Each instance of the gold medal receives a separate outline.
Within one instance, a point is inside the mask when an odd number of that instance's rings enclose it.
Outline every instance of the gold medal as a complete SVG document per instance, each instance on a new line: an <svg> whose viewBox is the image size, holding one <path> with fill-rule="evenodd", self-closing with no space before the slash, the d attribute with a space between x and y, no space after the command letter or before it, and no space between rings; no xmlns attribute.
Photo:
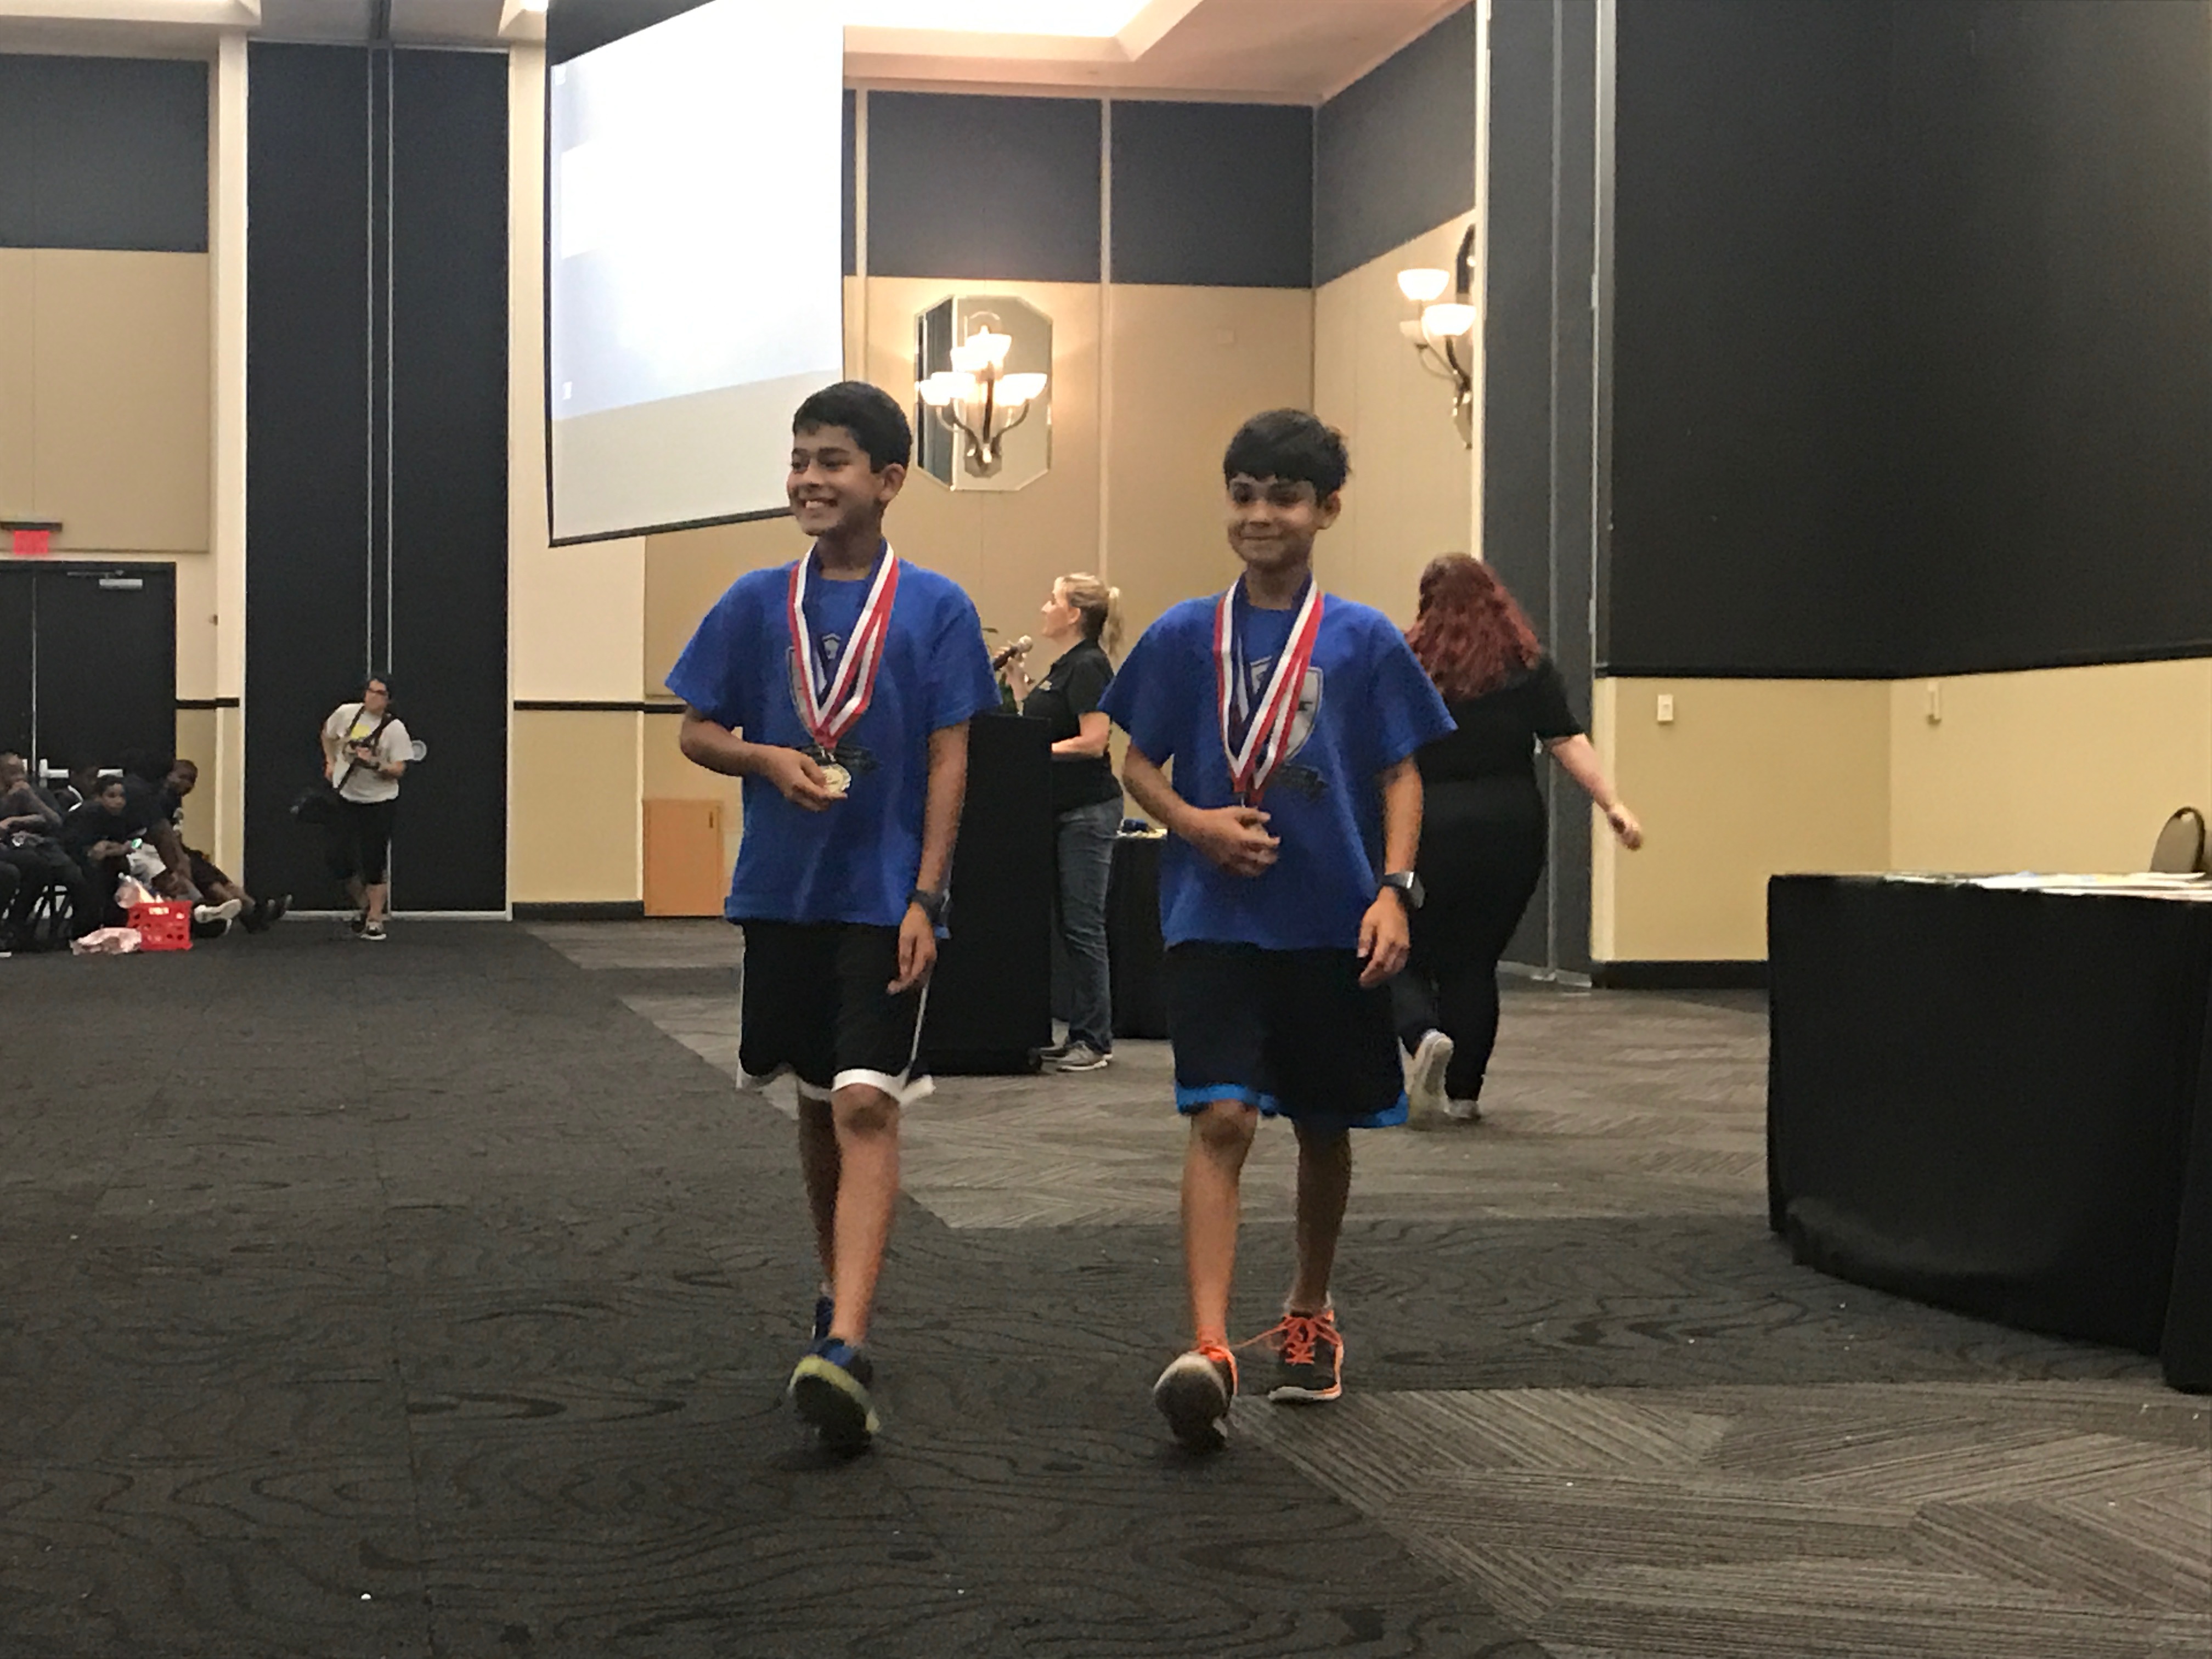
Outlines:
<svg viewBox="0 0 2212 1659"><path fill-rule="evenodd" d="M842 798L848 794L852 782L852 775L844 766L832 762L820 765L823 787L833 795Z"/></svg>

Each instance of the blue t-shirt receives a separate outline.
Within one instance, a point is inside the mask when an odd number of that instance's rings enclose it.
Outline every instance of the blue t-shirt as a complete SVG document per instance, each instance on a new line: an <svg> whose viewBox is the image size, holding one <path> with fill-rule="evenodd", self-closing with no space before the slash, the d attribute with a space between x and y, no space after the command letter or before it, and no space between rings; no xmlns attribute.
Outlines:
<svg viewBox="0 0 2212 1659"><path fill-rule="evenodd" d="M957 584L902 559L872 702L840 742L835 757L853 776L848 797L817 815L791 805L764 779L743 780L743 836L725 913L729 919L898 926L919 873L927 784L928 736L1000 705L976 610ZM760 744L812 748L799 708L787 607L792 565L742 576L707 615L667 678L669 689L700 714ZM828 580L810 570L805 613L821 661L833 677L865 603L871 580Z"/></svg>
<svg viewBox="0 0 2212 1659"><path fill-rule="evenodd" d="M1361 917L1374 901L1382 868L1381 773L1455 728L1442 699L1395 625L1376 609L1326 595L1314 653L1300 694L1289 755L1267 786L1261 805L1280 845L1277 862L1256 878L1227 873L1177 837L1164 848L1160 878L1164 940L1246 943L1273 950L1356 948ZM1181 602L1148 629L1127 657L1101 704L1141 752L1159 765L1174 761L1173 785L1184 801L1207 809L1237 804L1220 734L1212 641L1216 597ZM1245 605L1238 595L1247 708L1257 703L1296 614Z"/></svg>

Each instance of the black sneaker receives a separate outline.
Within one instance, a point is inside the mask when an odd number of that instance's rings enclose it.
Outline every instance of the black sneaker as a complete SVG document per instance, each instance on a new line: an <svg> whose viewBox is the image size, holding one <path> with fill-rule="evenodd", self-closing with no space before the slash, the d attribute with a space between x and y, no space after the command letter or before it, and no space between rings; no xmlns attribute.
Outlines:
<svg viewBox="0 0 2212 1659"><path fill-rule="evenodd" d="M801 1358L792 1375L788 1390L798 1414L817 1432L825 1446L835 1451L851 1453L866 1449L881 1425L869 1394L873 1372L867 1357L854 1346L825 1337Z"/></svg>
<svg viewBox="0 0 2212 1659"><path fill-rule="evenodd" d="M358 938L362 934L368 924L366 911L358 911L349 920L349 927L351 933Z"/></svg>
<svg viewBox="0 0 2212 1659"><path fill-rule="evenodd" d="M1341 1396L1344 1345L1331 1308L1310 1316L1286 1311L1280 1323L1255 1340L1266 1343L1275 1353L1274 1376L1267 1398L1278 1403L1333 1401Z"/></svg>
<svg viewBox="0 0 2212 1659"><path fill-rule="evenodd" d="M1229 1415L1237 1386L1235 1357L1224 1346L1206 1343L1179 1356L1164 1369L1153 1386L1152 1399L1179 1443L1194 1453L1220 1450L1227 1443Z"/></svg>
<svg viewBox="0 0 2212 1659"><path fill-rule="evenodd" d="M829 1338L834 1319L834 1299L828 1292L818 1295L814 1306L813 1321L810 1340L817 1345Z"/></svg>
<svg viewBox="0 0 2212 1659"><path fill-rule="evenodd" d="M1054 1065L1066 1057L1074 1045L1070 1042L1062 1042L1038 1050L1039 1060L1048 1066Z"/></svg>

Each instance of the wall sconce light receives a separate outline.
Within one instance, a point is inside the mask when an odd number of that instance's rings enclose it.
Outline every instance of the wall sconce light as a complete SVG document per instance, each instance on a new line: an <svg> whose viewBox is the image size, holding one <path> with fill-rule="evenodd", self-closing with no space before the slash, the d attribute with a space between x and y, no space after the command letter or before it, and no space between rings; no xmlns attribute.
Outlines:
<svg viewBox="0 0 2212 1659"><path fill-rule="evenodd" d="M1012 337L996 329L996 317L982 313L969 320L978 325L965 343L951 348L951 368L932 374L918 386L921 400L946 428L962 440L962 462L966 471L980 479L997 477L1003 469L1006 435L1022 425L1046 390L1049 376L1040 372L1007 373L1006 364Z"/></svg>
<svg viewBox="0 0 2212 1659"><path fill-rule="evenodd" d="M1480 316L1472 297L1475 228L1470 224L1462 238L1453 272L1428 267L1400 271L1397 282L1405 298L1421 308L1418 317L1401 322L1401 332L1413 346L1424 368L1455 387L1453 418L1464 444L1472 449L1474 348L1472 337ZM1455 296L1448 302L1442 298L1449 287Z"/></svg>
<svg viewBox="0 0 2212 1659"><path fill-rule="evenodd" d="M952 489L1016 490L1034 481L1049 466L1051 323L1042 313L1014 296L974 296L949 298L916 318L916 446L920 465Z"/></svg>

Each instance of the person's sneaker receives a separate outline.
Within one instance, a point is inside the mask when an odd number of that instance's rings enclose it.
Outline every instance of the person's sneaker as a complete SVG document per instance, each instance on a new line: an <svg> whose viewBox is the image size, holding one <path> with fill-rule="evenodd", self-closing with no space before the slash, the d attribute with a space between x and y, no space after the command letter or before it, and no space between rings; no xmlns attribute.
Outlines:
<svg viewBox="0 0 2212 1659"><path fill-rule="evenodd" d="M359 937L363 933L368 925L366 911L357 911L349 919L348 923L349 930L355 936Z"/></svg>
<svg viewBox="0 0 2212 1659"><path fill-rule="evenodd" d="M1078 1042L1068 1045L1065 1054L1052 1063L1054 1070L1060 1073L1082 1073L1100 1070L1110 1064L1110 1053L1098 1050L1087 1043Z"/></svg>
<svg viewBox="0 0 2212 1659"><path fill-rule="evenodd" d="M359 937L364 940L380 942L386 940L387 937L386 925L381 921L365 921L359 933Z"/></svg>
<svg viewBox="0 0 2212 1659"><path fill-rule="evenodd" d="M1066 1058L1073 1046L1073 1042L1061 1042L1038 1050L1039 1060L1048 1066Z"/></svg>
<svg viewBox="0 0 2212 1659"><path fill-rule="evenodd" d="M1331 1308L1315 1314L1286 1312L1279 1324L1254 1340L1266 1344L1275 1354L1274 1375L1268 1398L1275 1403L1333 1401L1342 1395L1343 1343Z"/></svg>
<svg viewBox="0 0 2212 1659"><path fill-rule="evenodd" d="M1455 1122L1473 1123L1480 1121L1482 1115L1479 1102L1472 1099L1449 1099L1444 1104L1445 1117Z"/></svg>
<svg viewBox="0 0 2212 1659"><path fill-rule="evenodd" d="M813 1320L810 1340L817 1345L829 1338L834 1321L834 1299L828 1292L818 1294L814 1307Z"/></svg>
<svg viewBox="0 0 2212 1659"><path fill-rule="evenodd" d="M1237 1362L1228 1348L1210 1342L1184 1352L1169 1364L1152 1386L1152 1401L1184 1449L1195 1452L1218 1451L1227 1444L1229 1416L1237 1386Z"/></svg>
<svg viewBox="0 0 2212 1659"><path fill-rule="evenodd" d="M1432 1029L1425 1033L1407 1066L1407 1087L1409 1106L1409 1127L1426 1130L1436 1126L1444 1112L1446 1073L1455 1048L1452 1039L1442 1031Z"/></svg>
<svg viewBox="0 0 2212 1659"><path fill-rule="evenodd" d="M799 1416L817 1431L825 1446L835 1451L856 1452L866 1449L881 1425L868 1391L873 1375L867 1356L851 1345L824 1336L798 1364L790 1380L789 1393Z"/></svg>
<svg viewBox="0 0 2212 1659"><path fill-rule="evenodd" d="M244 908L240 900L232 899L213 905L203 903L197 906L192 914L192 919L196 923L209 924L219 922L226 925L237 917Z"/></svg>

